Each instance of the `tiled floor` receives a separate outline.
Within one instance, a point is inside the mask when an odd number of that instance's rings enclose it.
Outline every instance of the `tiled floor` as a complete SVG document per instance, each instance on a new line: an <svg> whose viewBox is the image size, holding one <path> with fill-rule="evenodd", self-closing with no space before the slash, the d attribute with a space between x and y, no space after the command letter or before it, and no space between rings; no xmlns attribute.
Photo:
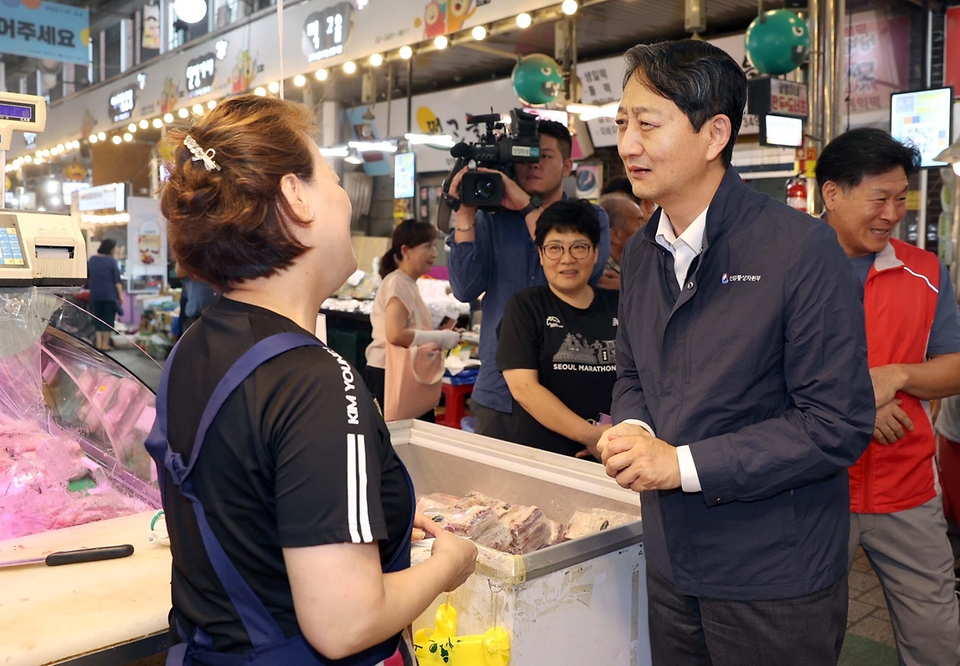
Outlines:
<svg viewBox="0 0 960 666"><path fill-rule="evenodd" d="M849 603L847 632L895 648L895 640L884 596L879 582L862 549L859 549L849 579Z"/></svg>

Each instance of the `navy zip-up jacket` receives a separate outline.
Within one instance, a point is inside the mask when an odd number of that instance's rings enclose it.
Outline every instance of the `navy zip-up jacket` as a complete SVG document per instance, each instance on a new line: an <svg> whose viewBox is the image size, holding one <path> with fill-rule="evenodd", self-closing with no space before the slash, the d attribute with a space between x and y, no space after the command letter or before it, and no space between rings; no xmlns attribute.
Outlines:
<svg viewBox="0 0 960 666"><path fill-rule="evenodd" d="M846 572L850 507L847 468L859 458L870 442L875 422L875 400L868 367L862 290L830 226L749 189L731 167L709 206L702 252L691 267L681 291L676 281L672 255L655 242L660 212L627 243L622 260L622 288L617 345L617 377L612 408L614 422L637 418L651 425L659 438L675 446L690 445L703 492L657 491L641 493L647 564L669 580L681 594L735 600L798 598L832 585Z"/></svg>

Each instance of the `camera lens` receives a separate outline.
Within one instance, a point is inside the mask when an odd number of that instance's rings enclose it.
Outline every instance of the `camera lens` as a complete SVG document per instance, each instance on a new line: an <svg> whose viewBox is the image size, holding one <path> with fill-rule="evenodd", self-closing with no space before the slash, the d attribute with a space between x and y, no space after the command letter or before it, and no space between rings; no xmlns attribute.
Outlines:
<svg viewBox="0 0 960 666"><path fill-rule="evenodd" d="M496 184L488 178L477 180L474 190L474 195L477 200L483 202L489 201L495 196L497 189Z"/></svg>

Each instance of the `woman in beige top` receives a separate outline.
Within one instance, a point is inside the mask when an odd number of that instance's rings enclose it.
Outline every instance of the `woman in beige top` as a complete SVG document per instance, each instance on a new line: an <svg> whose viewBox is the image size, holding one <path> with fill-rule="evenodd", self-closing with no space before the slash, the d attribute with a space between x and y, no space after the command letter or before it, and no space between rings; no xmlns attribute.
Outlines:
<svg viewBox="0 0 960 666"><path fill-rule="evenodd" d="M394 229L391 246L380 260L379 272L383 280L377 292L370 317L373 330L373 340L366 350L367 364L362 375L369 389L382 407L384 403L385 385L386 343L404 347L434 342L446 351L459 344L460 334L451 330L433 330L431 315L418 290L416 280L430 270L437 256L436 242L437 229L428 223L410 219L403 222ZM434 422L433 410L418 418Z"/></svg>

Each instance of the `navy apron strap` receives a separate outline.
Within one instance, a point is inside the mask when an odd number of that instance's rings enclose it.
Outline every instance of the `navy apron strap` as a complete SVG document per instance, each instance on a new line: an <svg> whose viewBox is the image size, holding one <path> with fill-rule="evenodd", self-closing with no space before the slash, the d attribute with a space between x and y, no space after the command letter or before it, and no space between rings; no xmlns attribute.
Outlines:
<svg viewBox="0 0 960 666"><path fill-rule="evenodd" d="M203 507L193 489L190 477L203 446L206 434L227 399L259 366L271 359L293 349L305 346L322 346L318 340L299 333L282 333L261 340L241 356L221 379L205 408L188 464L184 466L182 456L168 448L165 462L174 482L191 502L206 552L219 579L237 611L254 648L282 642L286 639L275 620L224 551L211 528Z"/></svg>
<svg viewBox="0 0 960 666"><path fill-rule="evenodd" d="M161 503L165 505L165 461L168 453L167 422L168 388L169 376L180 342L178 341L171 351L166 360L156 396L155 406L156 412L154 424L145 442L145 447L155 462L161 496Z"/></svg>

